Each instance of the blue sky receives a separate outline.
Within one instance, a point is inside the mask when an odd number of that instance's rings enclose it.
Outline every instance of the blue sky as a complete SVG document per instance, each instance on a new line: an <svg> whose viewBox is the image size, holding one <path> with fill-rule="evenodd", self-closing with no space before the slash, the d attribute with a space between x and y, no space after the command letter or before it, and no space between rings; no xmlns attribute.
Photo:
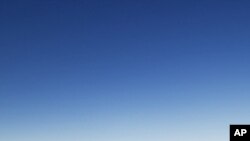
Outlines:
<svg viewBox="0 0 250 141"><path fill-rule="evenodd" d="M227 141L229 124L234 123L249 124L250 72L249 62L250 58L250 43L249 39L250 29L249 9L250 1L229 1L167 0L163 1L137 0L130 1L100 0L38 0L25 0L21 1L9 0L0 0L0 7L0 136L0 140L9 141L164 141L190 141Z"/></svg>

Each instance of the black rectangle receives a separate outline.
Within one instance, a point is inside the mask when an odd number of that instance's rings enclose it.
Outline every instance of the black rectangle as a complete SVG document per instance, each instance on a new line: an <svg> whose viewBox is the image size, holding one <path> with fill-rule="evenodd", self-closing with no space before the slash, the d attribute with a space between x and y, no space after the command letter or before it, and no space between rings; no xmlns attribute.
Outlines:
<svg viewBox="0 0 250 141"><path fill-rule="evenodd" d="M230 125L230 141L250 141L250 125Z"/></svg>

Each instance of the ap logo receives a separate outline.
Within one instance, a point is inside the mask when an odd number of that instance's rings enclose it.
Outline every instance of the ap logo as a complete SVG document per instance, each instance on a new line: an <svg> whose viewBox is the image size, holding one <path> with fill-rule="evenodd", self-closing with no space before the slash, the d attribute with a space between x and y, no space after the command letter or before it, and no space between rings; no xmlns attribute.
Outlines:
<svg viewBox="0 0 250 141"><path fill-rule="evenodd" d="M250 125L230 125L230 141L250 141Z"/></svg>

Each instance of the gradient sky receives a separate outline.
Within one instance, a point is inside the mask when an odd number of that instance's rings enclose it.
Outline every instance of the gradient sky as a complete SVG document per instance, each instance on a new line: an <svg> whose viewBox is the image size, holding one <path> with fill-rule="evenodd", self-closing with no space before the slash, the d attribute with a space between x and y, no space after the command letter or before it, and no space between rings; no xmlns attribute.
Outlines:
<svg viewBox="0 0 250 141"><path fill-rule="evenodd" d="M205 1L201 0L88 0L0 0L0 141L7 141L228 141L230 123L250 124L250 27L250 2L246 0L209 0Z"/></svg>

